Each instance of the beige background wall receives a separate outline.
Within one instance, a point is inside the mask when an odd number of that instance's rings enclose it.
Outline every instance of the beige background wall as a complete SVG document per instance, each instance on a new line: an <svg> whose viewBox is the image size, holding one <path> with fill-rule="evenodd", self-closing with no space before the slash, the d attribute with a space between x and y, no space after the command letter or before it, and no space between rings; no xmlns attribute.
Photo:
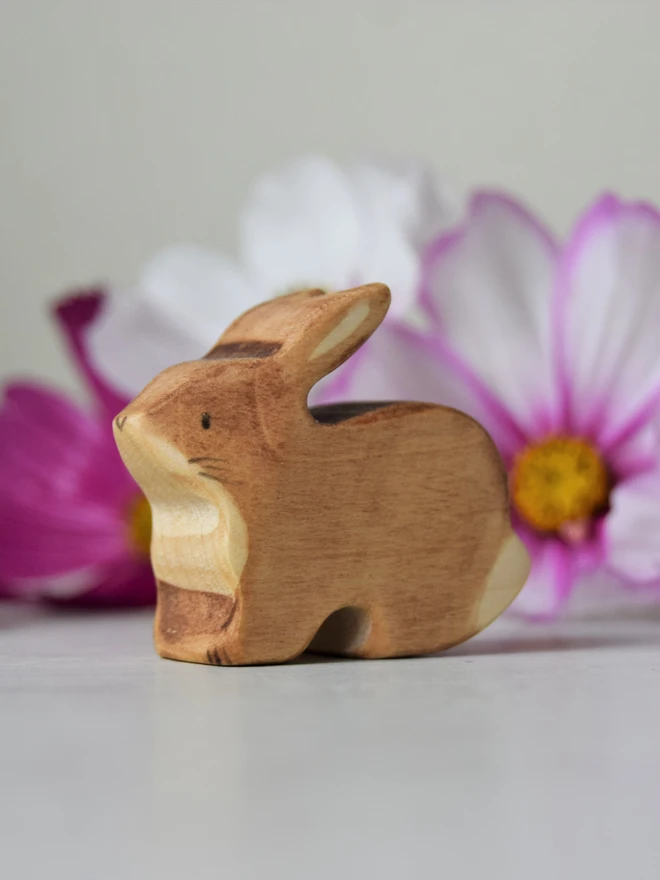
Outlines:
<svg viewBox="0 0 660 880"><path fill-rule="evenodd" d="M252 176L303 151L323 150L340 159L356 153L413 153L426 158L458 189L479 182L501 185L523 194L563 232L582 205L604 186L660 202L660 2L651 0L269 0L0 0L0 375L18 372L45 373L70 385L73 379L43 311L48 297L70 285L99 279L132 280L144 260L162 246L182 238L228 249L234 245L234 215Z"/></svg>

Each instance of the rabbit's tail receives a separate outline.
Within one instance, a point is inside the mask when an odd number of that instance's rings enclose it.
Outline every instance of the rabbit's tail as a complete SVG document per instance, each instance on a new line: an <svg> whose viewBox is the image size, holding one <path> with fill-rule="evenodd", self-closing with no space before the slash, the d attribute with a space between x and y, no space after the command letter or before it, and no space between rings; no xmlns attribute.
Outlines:
<svg viewBox="0 0 660 880"><path fill-rule="evenodd" d="M529 574L531 564L528 553L523 543L515 532L511 532L504 541L498 557L489 575L484 593L480 603L476 621L477 631L481 630L491 623L511 604L523 587Z"/></svg>

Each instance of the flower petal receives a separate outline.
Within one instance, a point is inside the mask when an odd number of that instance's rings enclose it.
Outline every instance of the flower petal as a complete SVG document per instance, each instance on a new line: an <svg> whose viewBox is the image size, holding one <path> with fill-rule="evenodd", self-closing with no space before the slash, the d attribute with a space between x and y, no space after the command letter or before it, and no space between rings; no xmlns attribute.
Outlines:
<svg viewBox="0 0 660 880"><path fill-rule="evenodd" d="M265 175L256 182L245 205L240 221L242 259L266 298L304 287L318 287L326 289L342 289L358 282L354 276L360 242L360 226L355 194L346 174L330 160L320 157L309 157L290 164L279 172Z"/></svg>
<svg viewBox="0 0 660 880"><path fill-rule="evenodd" d="M151 566L148 561L125 559L103 568L98 574L96 581L84 590L63 599L52 598L56 601L65 601L67 605L90 608L115 607L136 607L154 605L156 598L156 586Z"/></svg>
<svg viewBox="0 0 660 880"><path fill-rule="evenodd" d="M504 458L511 458L524 440L506 413L479 380L446 345L440 334L428 335L393 320L385 322L359 351L322 386L312 398L315 403L327 403L340 400L418 400L438 403L458 409L477 419L490 433Z"/></svg>
<svg viewBox="0 0 660 880"><path fill-rule="evenodd" d="M613 482L617 484L639 474L655 469L659 465L660 446L657 429L654 425L648 425L643 428L634 432L626 439L617 443L608 453L608 466L613 478Z"/></svg>
<svg viewBox="0 0 660 880"><path fill-rule="evenodd" d="M54 604L88 608L111 607L135 607L151 605L155 602L156 594L154 577L149 562L123 559L105 566L91 566L58 576L18 579L2 585L0 596L30 600L42 599Z"/></svg>
<svg viewBox="0 0 660 880"><path fill-rule="evenodd" d="M128 552L128 538L125 523L119 513L102 505L95 505L60 496L56 493L38 495L25 489L19 497L5 492L3 486L0 493L0 578L4 580L66 574L72 571L124 557Z"/></svg>
<svg viewBox="0 0 660 880"><path fill-rule="evenodd" d="M458 203L439 190L429 170L412 163L364 163L355 164L350 173L360 215L360 243L356 267L356 279L361 282L382 281L388 284L393 294L390 315L401 315L411 307L419 287L421 275L421 253L432 240L459 217Z"/></svg>
<svg viewBox="0 0 660 880"><path fill-rule="evenodd" d="M123 504L137 489L122 462L113 439L110 420L91 418L59 393L31 383L16 383L7 387L0 415L0 472L4 492L34 484L39 491L71 492L94 501L102 497L109 503Z"/></svg>
<svg viewBox="0 0 660 880"><path fill-rule="evenodd" d="M550 234L519 204L506 197L492 193L481 193L473 198L467 219L463 227L442 237L429 249L425 263L422 301L432 319L441 327L451 347L501 402L528 436L537 436L551 430L556 420L556 394L551 353L551 333L549 305L557 259L557 248Z"/></svg>
<svg viewBox="0 0 660 880"><path fill-rule="evenodd" d="M559 367L561 371L565 416L570 429L593 436L606 452L649 421L660 398L660 351L656 332L660 323L660 214L646 204L626 204L609 195L599 200L579 222L562 259L556 296Z"/></svg>
<svg viewBox="0 0 660 880"><path fill-rule="evenodd" d="M137 489L122 465L112 440L110 425L91 419L59 395L34 386L10 386L0 413L0 580L57 575L130 555L125 513Z"/></svg>
<svg viewBox="0 0 660 880"><path fill-rule="evenodd" d="M519 530L519 534L525 543L532 559L532 568L525 586L511 606L512 611L528 618L541 621L554 618L568 599L574 586L574 568L571 550L562 542L556 539L537 536L526 530Z"/></svg>
<svg viewBox="0 0 660 880"><path fill-rule="evenodd" d="M611 494L611 509L606 519L605 531L608 565L623 578L636 583L648 583L660 579L660 470L638 475L619 484Z"/></svg>
<svg viewBox="0 0 660 880"><path fill-rule="evenodd" d="M77 293L62 299L55 305L53 313L64 334L75 362L93 392L98 404L105 409L111 418L125 406L128 400L123 394L119 393L106 381L90 358L89 347L89 333L107 306L107 294L99 289Z"/></svg>
<svg viewBox="0 0 660 880"><path fill-rule="evenodd" d="M236 317L259 302L259 297L236 264L222 255L190 244L170 248L155 257L143 270L139 285L145 298L164 316L183 331L204 352L217 341L218 337Z"/></svg>
<svg viewBox="0 0 660 880"><path fill-rule="evenodd" d="M230 261L195 246L182 245L163 252L144 269L137 292L114 295L107 304L98 322L89 333L90 354L97 368L122 392L132 397L159 372L172 364L201 357L213 344L232 320L257 302L256 296L239 271Z"/></svg>

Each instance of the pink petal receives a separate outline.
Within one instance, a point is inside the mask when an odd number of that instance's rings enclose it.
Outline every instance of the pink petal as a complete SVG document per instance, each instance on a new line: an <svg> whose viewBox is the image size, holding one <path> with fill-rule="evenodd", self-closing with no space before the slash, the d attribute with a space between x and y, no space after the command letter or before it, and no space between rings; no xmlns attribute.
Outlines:
<svg viewBox="0 0 660 880"><path fill-rule="evenodd" d="M132 560L124 560L106 568L96 584L77 595L66 600L66 604L91 608L114 607L137 607L155 604L156 597L156 587L151 565L147 562L136 562Z"/></svg>
<svg viewBox="0 0 660 880"><path fill-rule="evenodd" d="M649 583L660 579L660 469L635 476L619 484L611 494L611 509L605 521L605 533L609 567L622 577L636 583Z"/></svg>
<svg viewBox="0 0 660 880"><path fill-rule="evenodd" d="M526 584L511 606L512 611L528 618L541 621L554 618L566 603L573 589L575 570L572 550L558 539L541 537L526 530L520 530L519 534L524 541L532 559L532 568Z"/></svg>
<svg viewBox="0 0 660 880"><path fill-rule="evenodd" d="M562 259L555 299L557 346L565 422L570 429L595 438L606 452L648 422L660 398L660 348L657 343L660 323L660 214L646 204L626 204L609 195L599 200L579 222Z"/></svg>
<svg viewBox="0 0 660 880"><path fill-rule="evenodd" d="M89 608L110 607L135 607L154 604L156 594L154 577L149 562L123 559L104 566L93 566L71 572L65 575L42 578L26 578L3 584L4 594L0 591L0 596L30 600L42 599L52 604Z"/></svg>
<svg viewBox="0 0 660 880"><path fill-rule="evenodd" d="M5 492L20 481L20 486L37 481L40 487L47 486L84 495L94 501L100 497L120 504L137 489L121 461L113 439L110 420L91 418L60 394L40 386L27 383L9 385L5 390L5 397L0 413L0 472L4 477Z"/></svg>
<svg viewBox="0 0 660 880"><path fill-rule="evenodd" d="M607 460L615 483L619 483L639 474L655 469L658 464L660 452L660 446L657 428L650 424L631 434L628 438L620 441L608 451Z"/></svg>
<svg viewBox="0 0 660 880"><path fill-rule="evenodd" d="M43 577L67 573L74 570L124 557L128 552L128 542L124 520L105 509L81 504L73 505L70 500L68 507L52 498L39 499L33 494L25 494L21 503L15 498L8 498L3 494L0 504L0 576L3 580L28 577Z"/></svg>
<svg viewBox="0 0 660 880"><path fill-rule="evenodd" d="M557 392L552 360L552 339L549 305L557 262L557 247L551 235L520 205L507 197L492 193L480 193L472 201L467 219L461 228L442 237L430 248L425 263L422 302L433 321L442 328L449 346L509 412L527 436L538 436L557 426Z"/></svg>
<svg viewBox="0 0 660 880"><path fill-rule="evenodd" d="M378 329L374 335L344 366L339 369L312 399L315 403L326 403L339 400L418 400L438 403L458 409L477 419L490 433L505 459L514 455L524 441L524 437L502 407L456 354L450 350L440 333L430 335L422 333L394 320L389 320Z"/></svg>
<svg viewBox="0 0 660 880"><path fill-rule="evenodd" d="M128 543L126 520L128 506L136 493L136 487L123 467L113 443L109 422L102 427L56 393L25 385L9 387L0 415L0 580L60 575L85 567L102 564L132 555Z"/></svg>
<svg viewBox="0 0 660 880"><path fill-rule="evenodd" d="M73 357L99 404L111 418L128 404L128 398L109 385L95 367L90 359L88 339L88 333L100 316L106 302L106 293L101 290L92 290L72 295L61 300L54 308L54 315L64 334Z"/></svg>

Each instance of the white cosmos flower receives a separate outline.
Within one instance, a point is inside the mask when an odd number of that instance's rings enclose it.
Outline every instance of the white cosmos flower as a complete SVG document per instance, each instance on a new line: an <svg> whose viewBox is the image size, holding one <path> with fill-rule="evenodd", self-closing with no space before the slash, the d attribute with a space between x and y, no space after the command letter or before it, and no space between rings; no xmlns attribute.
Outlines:
<svg viewBox="0 0 660 880"><path fill-rule="evenodd" d="M238 260L191 245L179 245L162 252L146 266L134 291L112 292L98 321L89 329L89 355L96 369L118 391L133 397L157 372L174 363L201 357L234 318L260 301L293 289L311 286L337 290L372 281L387 282L393 293L392 315L401 316L414 302L419 286L421 252L432 239L457 218L455 203L439 193L428 171L412 164L391 165L359 162L344 169L324 157L307 157L257 180L240 215Z"/></svg>

